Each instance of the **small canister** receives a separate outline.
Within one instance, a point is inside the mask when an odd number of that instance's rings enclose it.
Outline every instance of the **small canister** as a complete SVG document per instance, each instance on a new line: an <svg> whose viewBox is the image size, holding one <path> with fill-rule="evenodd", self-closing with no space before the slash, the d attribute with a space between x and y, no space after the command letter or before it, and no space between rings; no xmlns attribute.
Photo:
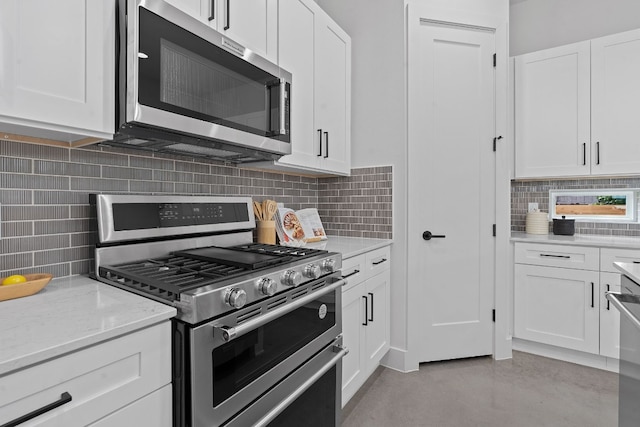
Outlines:
<svg viewBox="0 0 640 427"><path fill-rule="evenodd" d="M553 235L574 235L575 231L575 219L567 219L563 215L561 219L553 219Z"/></svg>

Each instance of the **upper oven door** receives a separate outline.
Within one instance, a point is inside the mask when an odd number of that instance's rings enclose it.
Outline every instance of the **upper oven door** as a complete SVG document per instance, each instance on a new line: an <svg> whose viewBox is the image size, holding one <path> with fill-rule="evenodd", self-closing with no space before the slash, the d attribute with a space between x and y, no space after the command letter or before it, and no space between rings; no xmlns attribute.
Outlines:
<svg viewBox="0 0 640 427"><path fill-rule="evenodd" d="M190 342L191 360L191 407L194 426L205 426L210 419L227 420L287 376L299 366L333 341L341 332L341 296L343 280L337 280L337 277L328 277L277 295L261 303L237 311L220 319L193 329ZM245 324L257 323L259 311L263 317L272 310L280 310L280 315L263 324L242 330L241 334L225 341L223 325L240 329ZM322 282L326 282L323 289L317 289Z"/></svg>
<svg viewBox="0 0 640 427"><path fill-rule="evenodd" d="M127 3L126 78L125 123L134 123L212 139L230 142L250 148L284 154L290 153L289 113L289 97L291 74L222 35L201 22L161 0L120 0Z"/></svg>

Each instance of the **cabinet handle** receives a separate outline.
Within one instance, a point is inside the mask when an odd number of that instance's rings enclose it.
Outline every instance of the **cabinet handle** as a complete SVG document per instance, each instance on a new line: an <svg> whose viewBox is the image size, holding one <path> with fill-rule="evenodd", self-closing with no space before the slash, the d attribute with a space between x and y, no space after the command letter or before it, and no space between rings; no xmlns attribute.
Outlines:
<svg viewBox="0 0 640 427"><path fill-rule="evenodd" d="M356 269L352 272L346 275L340 277L343 279L345 279L359 273L361 271Z"/></svg>
<svg viewBox="0 0 640 427"><path fill-rule="evenodd" d="M328 150L329 141L328 132L324 132L325 136L325 153L324 158L328 158L329 157Z"/></svg>
<svg viewBox="0 0 640 427"><path fill-rule="evenodd" d="M596 142L596 164L599 165L600 163L600 141Z"/></svg>
<svg viewBox="0 0 640 427"><path fill-rule="evenodd" d="M640 261L631 261L635 264L640 264Z"/></svg>
<svg viewBox="0 0 640 427"><path fill-rule="evenodd" d="M210 0L210 16L208 17L208 21L211 21L215 19L215 0Z"/></svg>
<svg viewBox="0 0 640 427"><path fill-rule="evenodd" d="M607 306L606 310L610 310L610 302L608 298L607 299ZM609 284L605 285L607 286L607 292L611 291L610 290L610 286Z"/></svg>
<svg viewBox="0 0 640 427"><path fill-rule="evenodd" d="M571 257L567 255L562 255L544 254L540 254L540 257L558 258L566 259L570 259Z"/></svg>
<svg viewBox="0 0 640 427"><path fill-rule="evenodd" d="M383 263L387 261L387 259L386 258L382 258L382 259L376 262L372 262L373 265L378 265Z"/></svg>
<svg viewBox="0 0 640 427"><path fill-rule="evenodd" d="M594 308L594 282L591 282L591 307Z"/></svg>
<svg viewBox="0 0 640 427"><path fill-rule="evenodd" d="M228 0L226 2L226 24L224 28L225 31L229 29L230 27L230 1Z"/></svg>
<svg viewBox="0 0 640 427"><path fill-rule="evenodd" d="M586 143L581 144L583 145L583 165L586 165Z"/></svg>
<svg viewBox="0 0 640 427"><path fill-rule="evenodd" d="M363 326L367 326L368 324L368 300L367 296L362 296L363 300L364 298L365 312L365 316L364 323L362 323Z"/></svg>
<svg viewBox="0 0 640 427"><path fill-rule="evenodd" d="M319 140L319 152L317 156L317 157L321 157L322 155L322 129L318 129L317 132L318 132Z"/></svg>
<svg viewBox="0 0 640 427"><path fill-rule="evenodd" d="M373 322L374 318L374 297L373 293L368 292L370 293L367 294L371 297L371 316L368 320L372 322Z"/></svg>
<svg viewBox="0 0 640 427"><path fill-rule="evenodd" d="M60 399L52 403L46 405L27 414L13 420L1 426L0 427L14 427L16 426L52 410L69 402L72 400L72 396L67 392L62 392Z"/></svg>

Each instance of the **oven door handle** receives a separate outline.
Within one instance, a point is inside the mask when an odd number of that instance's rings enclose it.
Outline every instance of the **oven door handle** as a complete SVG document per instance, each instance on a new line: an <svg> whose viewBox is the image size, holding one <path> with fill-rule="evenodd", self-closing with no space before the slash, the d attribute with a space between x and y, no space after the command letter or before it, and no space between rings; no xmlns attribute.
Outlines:
<svg viewBox="0 0 640 427"><path fill-rule="evenodd" d="M315 373L310 377L293 392L274 407L263 417L254 424L254 427L262 427L267 425L272 421L319 379L338 363L343 357L349 353L348 348L335 344L333 346L333 351L337 353L324 365Z"/></svg>
<svg viewBox="0 0 640 427"><path fill-rule="evenodd" d="M633 325L640 330L640 320L628 309L623 305L623 299L631 300L635 304L640 303L640 299L637 295L629 294L625 294L613 292L606 292L605 294L607 299L620 311L620 313L630 320Z"/></svg>
<svg viewBox="0 0 640 427"><path fill-rule="evenodd" d="M277 308L265 314L234 327L222 325L213 325L214 329L219 329L222 333L222 337L225 342L230 341L268 323L273 320L298 308L303 306L319 297L347 284L347 280L343 279L339 279L322 289L295 300L295 302Z"/></svg>

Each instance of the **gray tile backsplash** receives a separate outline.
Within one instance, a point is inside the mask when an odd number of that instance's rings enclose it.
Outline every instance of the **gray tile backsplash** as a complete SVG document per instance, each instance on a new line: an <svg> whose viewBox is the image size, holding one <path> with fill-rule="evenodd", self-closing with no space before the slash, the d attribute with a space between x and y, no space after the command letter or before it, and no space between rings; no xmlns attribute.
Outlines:
<svg viewBox="0 0 640 427"><path fill-rule="evenodd" d="M88 193L99 192L130 193L134 194L239 195L254 197L258 200L271 198L293 209L317 206L328 234L380 238L391 238L392 184L392 167L379 167L354 169L350 178L316 178L245 169L219 162L96 145L74 149L54 147L0 140L0 223L1 231L0 276L18 273L51 272L55 277L87 273L90 267L92 238Z"/></svg>
<svg viewBox="0 0 640 427"><path fill-rule="evenodd" d="M640 188L640 175L630 177L596 178L541 180L519 181L511 181L511 231L525 231L528 202L538 202L539 210L549 212L549 190L562 189L571 190L575 189L622 188ZM640 224L590 222L576 221L575 226L576 234L628 236L640 236ZM552 225L550 222L550 232Z"/></svg>

